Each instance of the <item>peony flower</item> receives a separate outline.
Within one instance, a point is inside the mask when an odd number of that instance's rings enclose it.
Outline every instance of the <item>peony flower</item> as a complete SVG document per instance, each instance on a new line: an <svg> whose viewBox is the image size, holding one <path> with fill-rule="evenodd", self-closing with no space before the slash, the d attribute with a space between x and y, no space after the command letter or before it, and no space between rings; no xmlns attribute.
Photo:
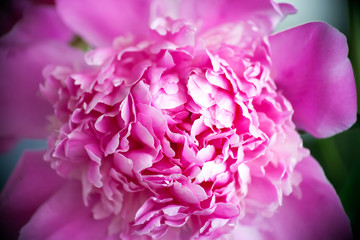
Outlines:
<svg viewBox="0 0 360 240"><path fill-rule="evenodd" d="M334 190L319 166L304 147L297 129L304 130L317 137L327 137L349 128L356 120L356 96L351 65L347 57L346 37L330 26L320 22L310 23L273 35L274 26L285 16L297 12L290 4L278 4L269 0L247 1L154 1L122 1L110 0L105 2L60 0L49 6L30 5L26 9L24 17L2 41L2 83L7 91L2 100L7 102L2 111L8 114L2 125L4 139L19 137L43 137L48 130L48 150L24 153L1 195L1 213L9 235L16 236L20 231L20 239L304 239L348 239L351 235L349 221ZM74 33L92 46L90 51L82 53L68 44ZM33 102L37 88L42 97ZM30 66L31 72L23 71Z"/></svg>

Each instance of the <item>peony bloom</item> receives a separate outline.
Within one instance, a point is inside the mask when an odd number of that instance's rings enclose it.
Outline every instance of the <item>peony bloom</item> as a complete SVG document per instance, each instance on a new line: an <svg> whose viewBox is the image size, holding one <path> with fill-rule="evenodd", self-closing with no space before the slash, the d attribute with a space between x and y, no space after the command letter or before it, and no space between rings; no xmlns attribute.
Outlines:
<svg viewBox="0 0 360 240"><path fill-rule="evenodd" d="M356 100L355 85L344 36L329 25L320 22L310 23L273 35L274 28L281 19L296 11L291 5L276 3L270 0L204 1L126 1L110 0L105 2L58 0L54 6L30 5L24 8L24 17L1 42L2 84L7 91L2 98L7 116L1 125L3 138L48 136L47 151L25 153L1 194L0 212L8 234L25 239L268 239L347 239L351 237L349 222L335 191L327 180L320 167L303 146L297 128L319 137L327 137L349 128L356 120ZM71 47L69 43L75 33L92 46L90 51L83 53Z"/></svg>

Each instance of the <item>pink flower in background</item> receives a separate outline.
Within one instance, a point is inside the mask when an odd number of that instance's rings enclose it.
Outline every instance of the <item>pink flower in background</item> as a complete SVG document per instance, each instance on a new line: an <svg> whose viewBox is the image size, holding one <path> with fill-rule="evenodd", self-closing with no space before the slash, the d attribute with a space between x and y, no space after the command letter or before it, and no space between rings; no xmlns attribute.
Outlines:
<svg viewBox="0 0 360 240"><path fill-rule="evenodd" d="M1 107L7 117L1 125L3 139L22 137L48 137L48 150L44 152L28 152L24 154L1 195L2 222L7 225L7 233L16 236L20 231L20 239L263 239L345 239L351 236L349 222L335 191L327 180L320 167L303 146L296 128L304 130L318 137L328 137L350 127L356 120L356 96L351 65L347 57L346 38L326 23L310 23L273 35L272 31L280 20L296 10L291 6L267 0L247 1L120 1L112 0L104 2L59 0L54 6L28 6L23 18L1 42L2 89L8 89L2 98L7 104ZM93 49L83 54L68 44L74 33L83 38ZM39 92L53 106L53 110L38 96Z"/></svg>

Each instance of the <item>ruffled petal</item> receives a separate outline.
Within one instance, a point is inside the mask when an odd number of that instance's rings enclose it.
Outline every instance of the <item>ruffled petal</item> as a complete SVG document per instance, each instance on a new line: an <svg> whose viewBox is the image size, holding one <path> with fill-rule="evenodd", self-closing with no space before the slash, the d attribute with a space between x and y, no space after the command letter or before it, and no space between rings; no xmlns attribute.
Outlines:
<svg viewBox="0 0 360 240"><path fill-rule="evenodd" d="M56 6L59 14L63 20L72 30L83 38L92 45L97 46L104 46L111 45L114 39L120 35L125 36L131 34L137 37L141 37L147 34L148 30L150 1L144 0L121 1L117 0L108 0L105 2L101 1L83 0L71 1L73 0L56 0Z"/></svg>
<svg viewBox="0 0 360 240"><path fill-rule="evenodd" d="M107 228L109 224L109 219L95 220L92 215L91 209L84 206L81 194L82 191L80 181L69 181L38 209L31 219L22 229L20 235L20 239L28 240L45 239L59 240L68 239L80 240L83 239L108 239Z"/></svg>
<svg viewBox="0 0 360 240"><path fill-rule="evenodd" d="M69 66L80 64L82 56L80 52L67 46L66 44L52 41L40 41L36 43L28 43L9 45L5 44L1 44L0 49L0 102L0 111L2 115L0 119L0 137L5 138L45 138L48 134L47 129L48 121L45 117L52 113L51 106L39 96L39 84L44 81L42 74L43 68L49 64L55 64Z"/></svg>
<svg viewBox="0 0 360 240"><path fill-rule="evenodd" d="M296 9L292 5L283 3L278 4L271 0L257 0L253 1L241 0L188 0L180 1L174 0L166 1L166 5L161 0L156 1L156 11L154 15L158 17L168 16L174 18L191 20L203 30L206 30L224 23L244 21L248 20L256 23L258 27L266 33L271 32L281 19L288 15L296 12Z"/></svg>
<svg viewBox="0 0 360 240"><path fill-rule="evenodd" d="M206 30L224 23L246 20L258 23L258 27L266 33L269 33L283 17L296 11L290 4L277 4L270 0L262 0L250 1L239 0L235 1L229 0L216 1L194 0L177 1L173 0L167 1L161 1L157 0L149 1L142 0L124 1L108 0L105 4L101 2L88 0L73 1L69 0L57 0L57 7L59 14L67 25L76 33L83 37L86 41L95 46L102 46L111 45L114 39L119 36L127 36L131 35L137 39L141 39L149 33L149 28L152 22L159 17L170 17L174 19L186 19L192 21L202 29L200 30Z"/></svg>
<svg viewBox="0 0 360 240"><path fill-rule="evenodd" d="M7 183L0 197L0 227L4 234L11 239L16 239L22 226L25 225L37 208L56 191L63 184L64 180L57 175L55 171L51 169L48 163L43 160L44 151L29 152L24 153L18 164Z"/></svg>
<svg viewBox="0 0 360 240"><path fill-rule="evenodd" d="M298 128L306 131L317 137L329 137L350 127L356 120L356 91L353 73L350 61L347 57L348 53L348 49L345 36L335 29L325 23L319 22L315 22L302 25L280 33L270 37L270 42L273 64L273 77L278 87L292 104L294 109L294 121Z"/></svg>

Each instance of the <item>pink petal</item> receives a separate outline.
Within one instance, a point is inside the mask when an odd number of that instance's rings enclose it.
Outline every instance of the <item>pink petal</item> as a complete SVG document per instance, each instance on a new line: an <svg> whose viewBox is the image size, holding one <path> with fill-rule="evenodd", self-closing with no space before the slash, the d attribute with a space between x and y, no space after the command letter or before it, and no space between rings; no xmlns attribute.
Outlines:
<svg viewBox="0 0 360 240"><path fill-rule="evenodd" d="M197 204L199 202L194 193L188 188L183 186L179 183L175 183L173 186L173 193L176 198L181 202L193 204Z"/></svg>
<svg viewBox="0 0 360 240"><path fill-rule="evenodd" d="M87 0L79 0L75 1L71 0L57 0L56 5L59 15L63 20L74 32L78 34L91 44L95 46L102 46L111 45L114 39L119 36L125 36L133 33L135 37L141 37L147 34L149 17L149 5L150 1L142 0L123 1L113 0L107 0L107 2Z"/></svg>
<svg viewBox="0 0 360 240"><path fill-rule="evenodd" d="M251 1L243 0L192 0L177 1L173 1L168 1L172 3L163 4L163 1L158 1L157 12L157 16L170 16L174 18L181 18L191 20L195 23L199 23L201 30L206 30L224 23L244 21L250 20L258 24L258 27L262 28L266 32L270 32L279 21L288 14L296 12L295 8L288 4L277 4L273 1L269 0L255 0Z"/></svg>
<svg viewBox="0 0 360 240"><path fill-rule="evenodd" d="M351 232L349 220L346 215L339 199L334 189L326 178L323 171L318 163L311 156L304 159L296 166L295 170L302 173L303 180L300 185L301 191L301 198L297 198L294 194L284 198L283 206L280 207L279 210L270 220L272 231L269 235L274 239L280 240L285 239L301 240L302 239L312 240L323 239L331 240L344 239L344 240L351 239Z"/></svg>
<svg viewBox="0 0 360 240"><path fill-rule="evenodd" d="M294 121L298 128L302 129L317 137L328 137L349 128L356 121L356 92L354 78L352 68L349 59L347 58L348 52L346 38L342 34L332 27L324 23L318 22L303 25L280 33L270 37L270 41L273 64L273 77L278 87L293 105L294 111Z"/></svg>
<svg viewBox="0 0 360 240"><path fill-rule="evenodd" d="M228 234L226 239L229 240L272 240L277 240L275 239L270 239L272 238L267 239L263 237L263 236L255 227L238 224L236 227L230 234Z"/></svg>
<svg viewBox="0 0 360 240"><path fill-rule="evenodd" d="M247 201L249 206L252 206L252 203L256 203L255 207L261 203L265 206L267 206L271 204L276 204L279 200L279 198L277 190L275 186L268 179L264 178L252 177L251 179L251 183L249 186L248 194L246 200Z"/></svg>
<svg viewBox="0 0 360 240"><path fill-rule="evenodd" d="M219 217L224 219L233 217L238 216L240 212L238 208L233 204L229 203L225 203L221 202L216 204L216 208L214 214Z"/></svg>
<svg viewBox="0 0 360 240"><path fill-rule="evenodd" d="M333 187L326 178L322 169L315 159L310 156L305 158L295 167L295 171L302 173L302 181L300 184L301 194L293 194L283 198L283 205L279 207L276 213L271 218L265 218L265 222L261 222L257 225L243 225L241 222L226 238L230 240L244 239L259 240L267 239L268 240L285 240L289 239L296 240L324 240L337 240L339 239L348 240L352 239L351 234L350 222ZM239 236L245 236L244 238Z"/></svg>
<svg viewBox="0 0 360 240"><path fill-rule="evenodd" d="M40 97L39 88L39 84L44 81L42 75L43 68L48 64L54 64L71 65L72 62L80 62L81 56L80 52L70 48L66 45L62 43L51 41L40 41L37 43L29 43L9 45L8 46L0 44L0 103L0 111L3 115L0 119L0 132L1 137L12 138L20 137L27 138L42 138L47 136L47 132L48 120L45 118L52 113L51 105L45 100Z"/></svg>
<svg viewBox="0 0 360 240"><path fill-rule="evenodd" d="M117 170L130 176L132 175L133 162L132 161L121 154L119 153L114 153L114 164Z"/></svg>
<svg viewBox="0 0 360 240"><path fill-rule="evenodd" d="M174 240L178 240L191 239L192 233L192 229L184 227L171 227L173 228L169 228L165 235L158 239L161 240L170 240L168 239Z"/></svg>
<svg viewBox="0 0 360 240"><path fill-rule="evenodd" d="M62 188L42 205L35 213L27 224L22 228L20 238L29 240L36 239L51 239L55 240L72 239L107 239L107 229L110 219L96 220L92 217L91 209L84 206L81 195L81 183L77 181L68 181Z"/></svg>
<svg viewBox="0 0 360 240"><path fill-rule="evenodd" d="M5 228L7 234L10 239L14 239L18 236L20 228L27 222L38 207L56 191L65 181L57 175L55 171L51 169L48 163L43 160L44 151L32 152L29 151L24 153L17 166L8 181L0 197L0 225Z"/></svg>
<svg viewBox="0 0 360 240"><path fill-rule="evenodd" d="M61 41L65 43L69 42L73 36L72 32L68 29L58 16L54 7L42 5L43 6L30 6L24 10L26 10L22 18L4 38L1 40L12 44L15 42L19 43L48 39L56 39L57 41Z"/></svg>

